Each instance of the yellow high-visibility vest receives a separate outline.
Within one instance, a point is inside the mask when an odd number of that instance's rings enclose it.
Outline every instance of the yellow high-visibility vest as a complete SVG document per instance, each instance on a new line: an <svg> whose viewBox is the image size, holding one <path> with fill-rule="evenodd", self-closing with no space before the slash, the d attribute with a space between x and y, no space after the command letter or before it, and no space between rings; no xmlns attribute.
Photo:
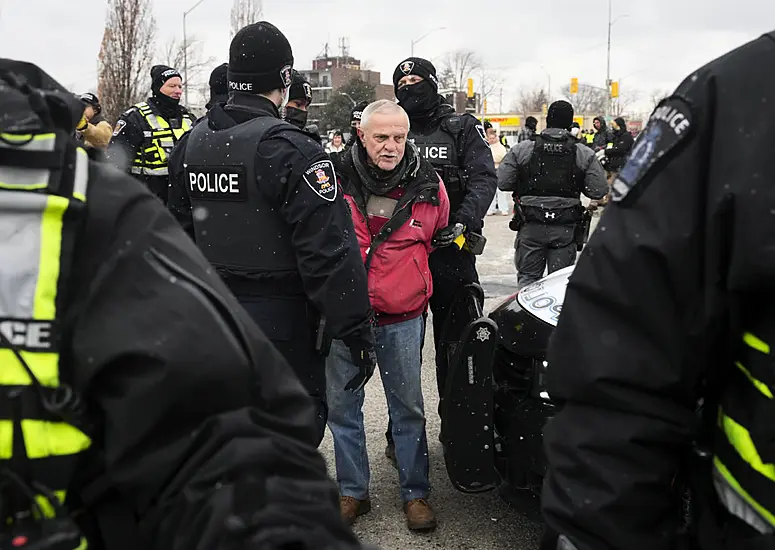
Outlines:
<svg viewBox="0 0 775 550"><path fill-rule="evenodd" d="M4 397L0 405L0 468L6 468L29 483L35 482L44 486L50 495L35 491L37 507L30 501L30 512L35 515L54 516L51 495L62 504L81 455L92 444L88 435L67 420L65 395L73 395L73 390L60 375L63 290L67 285L77 232L77 225L85 208L88 181L89 161L84 149L68 149L71 137L60 131L46 134L16 134L0 133L0 365L0 384ZM15 472L20 460L24 461L24 472ZM85 539L79 548L86 548Z"/></svg>
<svg viewBox="0 0 775 550"><path fill-rule="evenodd" d="M775 417L771 414L775 409L773 394L775 390L775 360L769 344L752 333L746 332L743 337L742 353L735 365L731 378L725 388L718 411L717 434L714 451L714 485L721 501L730 513L736 516L761 533L768 534L775 532L775 444Z"/></svg>
<svg viewBox="0 0 775 550"><path fill-rule="evenodd" d="M167 176L169 156L178 140L193 127L193 121L189 114L183 114L180 128L171 128L170 124L146 102L135 105L144 119L149 129L144 130L144 142L137 151L130 170L131 174L155 176Z"/></svg>

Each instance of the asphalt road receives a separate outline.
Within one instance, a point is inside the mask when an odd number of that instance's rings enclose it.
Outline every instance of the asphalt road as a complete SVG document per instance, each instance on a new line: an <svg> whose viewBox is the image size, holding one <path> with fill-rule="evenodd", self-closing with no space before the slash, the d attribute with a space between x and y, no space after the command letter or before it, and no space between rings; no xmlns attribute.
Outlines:
<svg viewBox="0 0 775 550"><path fill-rule="evenodd" d="M397 472L384 456L385 439L384 434L387 424L387 409L381 380L375 375L367 387L364 412L371 471L371 488L372 511L358 520L354 528L355 532L364 543L374 544L385 550L411 549L488 550L504 549L515 550L532 550L536 548L541 527L510 507L494 492L478 495L466 495L455 490L448 480L444 466L442 449L438 439L440 423L437 413L438 399L432 346L425 346L423 361L423 383L433 492L429 500L436 510L439 521L438 529L432 534L412 534L406 528L399 495ZM480 278L486 294L486 309L491 309L516 290L516 277L513 262L513 242L515 234L508 229L509 216L489 216L486 221L485 234L488 240L485 252L477 261ZM334 477L333 445L329 432L320 448ZM429 332L425 339L432 342L429 322Z"/></svg>

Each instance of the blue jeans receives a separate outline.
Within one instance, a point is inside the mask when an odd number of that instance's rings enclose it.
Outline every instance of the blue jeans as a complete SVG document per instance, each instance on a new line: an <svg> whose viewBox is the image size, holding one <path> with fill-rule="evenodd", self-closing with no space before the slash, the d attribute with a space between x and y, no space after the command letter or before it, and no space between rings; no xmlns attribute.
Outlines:
<svg viewBox="0 0 775 550"><path fill-rule="evenodd" d="M408 321L375 328L378 369L384 386L396 449L401 496L404 502L420 498L427 498L430 492L428 453L421 379L421 343L424 325L422 316ZM344 389L347 382L358 372L352 361L350 350L339 340L333 342L327 365L328 425L333 435L337 478L341 495L363 500L368 499L370 474L362 409L365 392L353 393Z"/></svg>

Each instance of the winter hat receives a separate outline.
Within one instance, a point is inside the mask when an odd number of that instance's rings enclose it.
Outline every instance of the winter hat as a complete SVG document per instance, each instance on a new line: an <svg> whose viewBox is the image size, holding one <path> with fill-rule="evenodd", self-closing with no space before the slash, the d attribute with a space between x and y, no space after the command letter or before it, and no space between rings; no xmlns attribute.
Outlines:
<svg viewBox="0 0 775 550"><path fill-rule="evenodd" d="M533 130L536 130L538 122L536 118L532 116L528 116L526 119L525 124L526 127Z"/></svg>
<svg viewBox="0 0 775 550"><path fill-rule="evenodd" d="M294 60L290 43L280 30L270 23L262 21L248 25L237 32L231 43L229 53L228 81L229 91L233 91L257 94L269 92L276 89L289 88L292 83L292 71Z"/></svg>
<svg viewBox="0 0 775 550"><path fill-rule="evenodd" d="M294 69L292 72L292 81L289 92L289 100L304 100L308 106L312 101L312 89L310 84L302 74Z"/></svg>
<svg viewBox="0 0 775 550"><path fill-rule="evenodd" d="M622 117L618 117L614 119L614 120L621 130L624 131L627 129L625 119Z"/></svg>
<svg viewBox="0 0 775 550"><path fill-rule="evenodd" d="M362 101L354 106L351 112L351 125L355 125L355 122L360 122L362 117L363 112L370 102L368 101Z"/></svg>
<svg viewBox="0 0 775 550"><path fill-rule="evenodd" d="M422 58L414 57L410 57L401 62L396 68L393 75L393 82L395 90L398 91L398 83L401 78L408 75L415 75L420 76L431 83L435 90L438 91L438 81L435 66L429 61Z"/></svg>
<svg viewBox="0 0 775 550"><path fill-rule="evenodd" d="M572 106L569 102L562 100L557 100L549 106L546 120L547 122L547 127L569 130L573 122L574 111Z"/></svg>
<svg viewBox="0 0 775 550"><path fill-rule="evenodd" d="M165 65L155 65L151 68L150 75L152 80L151 89L154 93L158 93L161 87L163 86L165 82L174 77L181 77L181 74L175 69Z"/></svg>
<svg viewBox="0 0 775 550"><path fill-rule="evenodd" d="M91 105L97 114L101 112L101 106L99 102L98 98L95 94L87 92L81 95L80 98L81 102L87 105Z"/></svg>
<svg viewBox="0 0 775 550"><path fill-rule="evenodd" d="M488 120L485 120L483 124L483 127L485 131L489 130L489 129L493 128L493 127L492 123Z"/></svg>
<svg viewBox="0 0 775 550"><path fill-rule="evenodd" d="M228 98L228 82L227 78L228 64L224 63L217 67L211 72L209 80L210 98L206 106L208 110L214 105L221 102L225 102Z"/></svg>

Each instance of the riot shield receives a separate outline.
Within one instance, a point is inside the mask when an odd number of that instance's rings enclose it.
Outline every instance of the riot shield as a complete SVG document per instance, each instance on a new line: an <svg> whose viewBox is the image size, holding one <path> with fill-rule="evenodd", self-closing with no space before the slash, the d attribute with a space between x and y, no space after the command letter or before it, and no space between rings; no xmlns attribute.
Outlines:
<svg viewBox="0 0 775 550"><path fill-rule="evenodd" d="M495 349L498 337L497 325L483 314L484 292L478 284L469 284L461 291L450 308L441 339L439 352L445 354L448 365L448 371L440 410L442 423L441 434L446 467L450 480L457 490L468 493L484 492L494 489L499 482L495 467L494 430L494 391L492 375Z"/></svg>

